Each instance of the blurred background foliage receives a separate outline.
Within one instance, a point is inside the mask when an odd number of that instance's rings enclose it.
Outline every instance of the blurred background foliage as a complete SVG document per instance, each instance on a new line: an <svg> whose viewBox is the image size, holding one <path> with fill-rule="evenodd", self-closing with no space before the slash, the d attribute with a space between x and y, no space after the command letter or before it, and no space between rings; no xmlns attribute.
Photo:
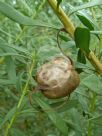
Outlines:
<svg viewBox="0 0 102 136"><path fill-rule="evenodd" d="M61 46L66 54L71 57L77 70L81 69L80 78L81 82L79 86L71 95L69 99L65 98L53 100L48 99L43 96L40 92L35 95L32 91L37 84L35 80L36 72L40 65L57 55L62 54L57 46L57 39L56 37L58 29L64 27L54 13L46 0L0 0L2 2L9 5L26 16L32 19L36 22L36 25L31 25L27 26L13 21L13 18L10 19L1 12L0 15L0 136L4 136L5 130L7 130L8 124L11 120L15 113L15 109L20 100L25 88L26 93L21 102L17 114L16 118L11 127L9 131L10 136L62 136L66 135L71 136L102 136L102 78L98 76L91 64L86 60L86 64L81 63L77 61L77 56L78 50L75 45L75 43L68 35L61 32L60 37ZM97 6L88 8L80 10L82 16L86 17L90 20L92 29L91 34L90 49L94 51L99 59L101 60L102 48L102 5ZM73 8L80 6L91 1L85 0L63 0L60 4L65 11L68 16L69 14L72 21L76 27L78 26L85 27L80 18L75 13L71 14ZM5 12L11 15L12 11L5 9ZM97 31L99 33L96 35Z"/></svg>

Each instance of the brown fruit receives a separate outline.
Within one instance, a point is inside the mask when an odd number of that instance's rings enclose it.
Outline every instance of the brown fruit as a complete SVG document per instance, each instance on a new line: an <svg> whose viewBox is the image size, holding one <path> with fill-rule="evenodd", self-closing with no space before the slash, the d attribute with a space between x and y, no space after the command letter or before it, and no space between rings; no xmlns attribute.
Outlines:
<svg viewBox="0 0 102 136"><path fill-rule="evenodd" d="M46 63L41 66L37 73L37 79L39 91L40 89L44 95L49 98L59 98L64 97L70 94L79 84L80 80L79 81L79 76L75 70L74 71L73 65L70 60L71 59L66 58L61 56L62 57L57 57Z"/></svg>

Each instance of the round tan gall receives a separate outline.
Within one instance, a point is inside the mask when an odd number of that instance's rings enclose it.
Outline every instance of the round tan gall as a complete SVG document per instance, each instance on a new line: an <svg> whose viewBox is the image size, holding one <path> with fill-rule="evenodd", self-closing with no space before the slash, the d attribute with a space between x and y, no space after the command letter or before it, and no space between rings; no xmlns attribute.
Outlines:
<svg viewBox="0 0 102 136"><path fill-rule="evenodd" d="M73 91L74 91L79 84L79 82L80 82L78 73L74 70L73 64L71 63L70 59L60 56L62 57L57 57L46 63L42 65L39 69L37 73L37 80L39 91L40 89L42 93L48 98L59 98L67 96Z"/></svg>

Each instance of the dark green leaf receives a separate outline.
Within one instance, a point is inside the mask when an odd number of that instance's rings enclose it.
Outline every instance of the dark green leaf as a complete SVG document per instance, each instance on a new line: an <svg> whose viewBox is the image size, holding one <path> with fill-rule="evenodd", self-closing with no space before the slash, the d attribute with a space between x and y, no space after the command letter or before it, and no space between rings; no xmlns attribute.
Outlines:
<svg viewBox="0 0 102 136"><path fill-rule="evenodd" d="M85 28L83 28L77 27L74 34L75 35L75 39L76 47L81 49L83 51L87 53L89 53L90 52L89 47L90 37L90 33L89 29Z"/></svg>
<svg viewBox="0 0 102 136"><path fill-rule="evenodd" d="M62 0L57 0L57 5L59 8L60 3L61 5Z"/></svg>
<svg viewBox="0 0 102 136"><path fill-rule="evenodd" d="M79 49L77 57L77 61L81 63L86 64L86 59L84 53ZM82 68L76 68L77 72L80 73L83 71Z"/></svg>
<svg viewBox="0 0 102 136"><path fill-rule="evenodd" d="M84 54L79 48L77 59L77 61L81 63L86 64L86 59Z"/></svg>

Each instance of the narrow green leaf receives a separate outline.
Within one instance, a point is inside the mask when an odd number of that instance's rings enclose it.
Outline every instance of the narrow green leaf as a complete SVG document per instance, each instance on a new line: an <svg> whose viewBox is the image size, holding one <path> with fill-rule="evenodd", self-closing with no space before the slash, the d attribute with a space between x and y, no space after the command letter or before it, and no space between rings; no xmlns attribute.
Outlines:
<svg viewBox="0 0 102 136"><path fill-rule="evenodd" d="M16 54L11 52L7 52L9 53L0 53L0 56L3 57L13 56L17 56L27 58L31 59L27 56L21 55L17 53Z"/></svg>
<svg viewBox="0 0 102 136"><path fill-rule="evenodd" d="M75 64L75 68L87 69L88 67L86 65L79 62L76 62Z"/></svg>
<svg viewBox="0 0 102 136"><path fill-rule="evenodd" d="M80 115L77 109L76 108L72 108L74 109L71 109L69 113L70 113L70 118L72 119L72 123L73 121L76 128L75 135L76 136L81 136L82 132L81 122ZM75 129L75 128L74 127L74 129Z"/></svg>
<svg viewBox="0 0 102 136"><path fill-rule="evenodd" d="M10 132L10 135L13 136L25 136L25 133L19 129L17 128L12 128Z"/></svg>
<svg viewBox="0 0 102 136"><path fill-rule="evenodd" d="M89 47L90 37L90 33L89 29L85 28L83 28L77 27L74 34L75 38L76 47L80 48L81 50L87 52L85 53L89 53L90 52Z"/></svg>
<svg viewBox="0 0 102 136"><path fill-rule="evenodd" d="M12 107L14 108L10 109L10 112L9 110L5 117L2 123L0 124L0 128L2 128L2 126L6 123L8 122L6 121L9 121L14 113L15 113L16 107Z"/></svg>
<svg viewBox="0 0 102 136"><path fill-rule="evenodd" d="M17 76L16 78L16 68L13 60L11 56L7 56L9 57L6 57L6 64L8 76L9 80L11 80L12 83L13 81L16 85Z"/></svg>
<svg viewBox="0 0 102 136"><path fill-rule="evenodd" d="M91 31L92 34L95 34L102 35L102 31Z"/></svg>
<svg viewBox="0 0 102 136"><path fill-rule="evenodd" d="M102 77L100 77L94 74L90 75L82 80L82 84L89 88L90 90L96 92L98 94L102 94Z"/></svg>
<svg viewBox="0 0 102 136"><path fill-rule="evenodd" d="M0 12L2 13L6 16L14 21L19 23L22 24L26 25L30 25L34 24L34 21L26 16L25 16L19 12L11 6L10 5L0 1Z"/></svg>
<svg viewBox="0 0 102 136"><path fill-rule="evenodd" d="M0 85L11 85L15 83L7 79L0 79Z"/></svg>
<svg viewBox="0 0 102 136"><path fill-rule="evenodd" d="M91 30L95 30L94 29L92 22L89 20L90 19L85 16L81 14L77 14L78 17L83 24Z"/></svg>
<svg viewBox="0 0 102 136"><path fill-rule="evenodd" d="M73 100L75 99L71 100L67 100L66 102L66 100L58 102L51 104L49 105L56 110L58 112L66 112L66 110L68 110L72 108L77 106L78 104L78 100ZM59 108L58 109L58 107L59 107Z"/></svg>
<svg viewBox="0 0 102 136"><path fill-rule="evenodd" d="M5 52L10 53L12 54L13 52L16 56L16 54L19 55L16 51L18 51L30 56L31 54L26 48L17 46L9 45L9 43L8 43L3 39L0 37L0 49L1 47L4 51L5 49ZM0 54L0 56L4 56L2 55L6 56L6 54L4 53L2 54Z"/></svg>
<svg viewBox="0 0 102 136"><path fill-rule="evenodd" d="M80 114L79 113L77 109L73 108L71 111L72 119L76 125L76 128L81 131L82 131L81 124ZM81 136L81 132L77 131L76 134L76 136Z"/></svg>
<svg viewBox="0 0 102 136"><path fill-rule="evenodd" d="M66 124L59 115L60 114L56 114L58 113L56 112L47 104L40 98L36 95L33 95L33 98L36 102L43 110L48 116L53 123L59 130L60 131L62 132L64 136L67 136L68 134L68 128Z"/></svg>
<svg viewBox="0 0 102 136"><path fill-rule="evenodd" d="M70 41L71 39L67 36L61 35L60 33L59 37L66 42Z"/></svg>
<svg viewBox="0 0 102 136"><path fill-rule="evenodd" d="M0 12L12 20L20 24L31 26L39 26L50 27L56 29L58 29L58 27L48 24L44 22L39 21L41 22L38 21L40 20L34 20L26 16L25 16L21 13L8 4L0 1Z"/></svg>
<svg viewBox="0 0 102 136"><path fill-rule="evenodd" d="M88 2L82 5L75 7L74 6L74 10L73 8L70 14L72 14L80 10L92 7L97 6L98 6L102 5L102 0L95 0Z"/></svg>
<svg viewBox="0 0 102 136"><path fill-rule="evenodd" d="M82 131L76 126L78 125L71 121L66 121L66 122L68 126L69 127L74 130L80 132L78 133L82 133Z"/></svg>
<svg viewBox="0 0 102 136"><path fill-rule="evenodd" d="M86 10L81 10L83 11L77 11L77 13L76 14L82 23L91 30L94 30L94 26L96 26L96 23L95 22L90 15L90 14L87 13ZM72 6L73 5L68 4L71 9L74 10L76 8Z"/></svg>
<svg viewBox="0 0 102 136"><path fill-rule="evenodd" d="M99 114L99 115L89 119L89 121L93 121L94 123L102 126L102 114Z"/></svg>
<svg viewBox="0 0 102 136"><path fill-rule="evenodd" d="M80 95L78 95L78 99L81 106L84 112L88 113L88 107L86 98Z"/></svg>

